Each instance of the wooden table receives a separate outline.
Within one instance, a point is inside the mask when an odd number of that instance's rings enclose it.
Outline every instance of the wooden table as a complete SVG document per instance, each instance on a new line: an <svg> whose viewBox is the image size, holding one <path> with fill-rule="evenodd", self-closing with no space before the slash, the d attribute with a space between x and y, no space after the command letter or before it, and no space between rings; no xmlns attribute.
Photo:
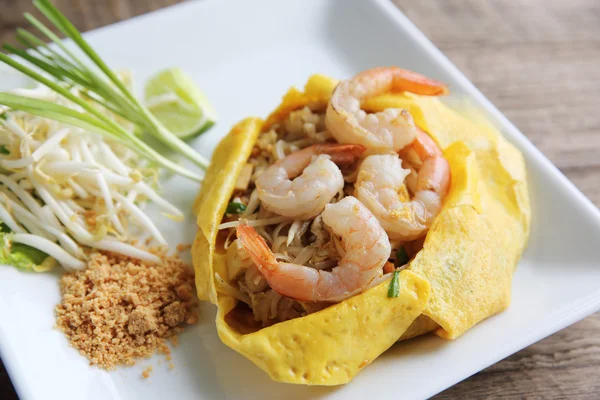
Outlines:
<svg viewBox="0 0 600 400"><path fill-rule="evenodd" d="M600 149L600 1L596 0L421 0L393 0L416 24L475 84L525 134L596 204L600 203ZM537 398L541 399L584 398L597 398L600 391L600 314L596 314L519 352L438 395L436 399L484 399L495 397L510 399ZM55 2L80 29L85 31L176 3L181 0L56 0ZM15 28L25 25L22 14L33 9L29 0L0 0L0 41L12 40ZM17 398L2 367L0 373L0 399L11 400Z"/></svg>

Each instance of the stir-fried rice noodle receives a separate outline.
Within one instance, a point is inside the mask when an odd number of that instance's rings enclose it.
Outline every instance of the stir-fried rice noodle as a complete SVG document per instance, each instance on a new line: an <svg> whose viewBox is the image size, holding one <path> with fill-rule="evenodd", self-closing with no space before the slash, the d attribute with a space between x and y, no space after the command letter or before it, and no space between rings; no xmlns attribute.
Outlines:
<svg viewBox="0 0 600 400"><path fill-rule="evenodd" d="M228 231L226 235L225 248L229 248L235 239L235 229L243 217L263 237L279 261L290 262L322 270L330 270L337 265L344 253L340 238L331 235L320 215L310 220L295 220L277 215L265 209L260 203L255 185L255 181L267 167L295 151L319 143L334 142L330 133L325 129L325 110L311 110L308 106L302 109L292 112L283 122L262 133L256 143L248 163L252 165L253 170L249 184L244 190L236 190L230 201L246 204L246 209L240 214L226 215L219 229ZM229 284L220 277L217 278L218 290L247 304L252 310L255 320L264 326L299 317L318 311L332 304L323 302L301 302L282 295L271 289L257 267L250 262L244 273L237 274ZM342 170L347 185L330 201L334 203L353 193L353 183L356 179L358 169L356 165L349 170ZM390 274L385 274L371 282L370 288L390 278ZM238 248L237 255L241 259L249 259L243 248ZM393 249L399 248L404 243L395 243Z"/></svg>

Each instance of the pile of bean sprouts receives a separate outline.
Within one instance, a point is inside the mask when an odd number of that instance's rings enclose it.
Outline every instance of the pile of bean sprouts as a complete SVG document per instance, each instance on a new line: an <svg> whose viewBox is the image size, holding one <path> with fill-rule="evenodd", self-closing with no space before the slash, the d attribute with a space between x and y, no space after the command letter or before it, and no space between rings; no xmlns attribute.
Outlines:
<svg viewBox="0 0 600 400"><path fill-rule="evenodd" d="M160 207L166 214L175 219L183 219L183 214L153 189L158 171L150 166L136 153L119 143L68 125L22 112L0 108L0 171L0 220L12 233L4 235L5 245L10 248L11 243L21 243L42 251L55 259L66 269L84 269L89 248L104 250L151 262L161 262L156 255L132 244L135 238L146 237L161 246L167 242L143 209L148 200ZM51 101L77 109L74 105L44 86L33 89L18 89L19 94Z"/></svg>

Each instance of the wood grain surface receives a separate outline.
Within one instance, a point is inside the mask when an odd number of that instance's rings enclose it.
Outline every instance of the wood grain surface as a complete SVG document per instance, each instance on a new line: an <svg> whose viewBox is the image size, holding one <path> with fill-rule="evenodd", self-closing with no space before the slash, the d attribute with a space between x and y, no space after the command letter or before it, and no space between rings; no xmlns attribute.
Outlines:
<svg viewBox="0 0 600 400"><path fill-rule="evenodd" d="M544 154L596 204L600 204L600 47L600 0L421 0L393 0L398 6ZM600 314L596 314L515 354L438 395L436 399L484 399L493 398L514 399L595 399L600 397ZM178 0L57 0L55 2L80 29L85 31L177 3ZM33 10L29 0L0 0L0 42L13 41L14 29L26 25L21 14ZM0 363L0 399L10 400L17 399L8 378Z"/></svg>

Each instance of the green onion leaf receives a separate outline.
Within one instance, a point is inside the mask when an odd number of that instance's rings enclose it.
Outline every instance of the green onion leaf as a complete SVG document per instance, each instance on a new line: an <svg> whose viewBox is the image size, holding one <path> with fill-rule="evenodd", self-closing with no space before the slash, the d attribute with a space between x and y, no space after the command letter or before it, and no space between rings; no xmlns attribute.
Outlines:
<svg viewBox="0 0 600 400"><path fill-rule="evenodd" d="M240 214L246 210L246 205L236 202L230 202L227 207L226 212L228 214Z"/></svg>
<svg viewBox="0 0 600 400"><path fill-rule="evenodd" d="M396 256L395 265L396 267L400 267L408 263L410 259L404 247L405 246L401 246L396 252Z"/></svg>
<svg viewBox="0 0 600 400"><path fill-rule="evenodd" d="M127 145L143 156L181 175L194 180L201 181L200 176L167 159L115 120L101 111L107 110L134 124L134 131L144 131L172 149L180 153L205 170L210 162L171 132L159 121L150 112L91 47L71 22L48 0L34 0L34 4L50 23L51 29L31 14L26 13L24 18L39 32L41 39L25 29L17 29L17 40L24 45L23 49L8 45L3 46L13 57L0 53L0 62L8 65L21 72L81 107L81 111L74 115L63 108L49 107L48 103L28 101L23 98L0 96L0 104L12 108L86 129L91 128L96 133L109 135ZM73 42L74 46L69 47L52 31L60 32ZM45 44L43 40L49 40L55 44L52 48ZM1 113L0 118L6 119Z"/></svg>
<svg viewBox="0 0 600 400"><path fill-rule="evenodd" d="M7 146L0 146L0 154L10 154L9 150L5 147Z"/></svg>
<svg viewBox="0 0 600 400"><path fill-rule="evenodd" d="M399 296L399 275L400 271L396 270L393 274L389 287L388 292L388 298L394 298Z"/></svg>
<svg viewBox="0 0 600 400"><path fill-rule="evenodd" d="M8 93L0 93L0 103L14 109L18 109L39 116L68 124L118 140L147 158L160 164L164 167L180 175L201 182L202 178L163 156L132 133L127 132L121 127L110 120L106 123L90 114L77 111L67 107L44 100L36 99Z"/></svg>

